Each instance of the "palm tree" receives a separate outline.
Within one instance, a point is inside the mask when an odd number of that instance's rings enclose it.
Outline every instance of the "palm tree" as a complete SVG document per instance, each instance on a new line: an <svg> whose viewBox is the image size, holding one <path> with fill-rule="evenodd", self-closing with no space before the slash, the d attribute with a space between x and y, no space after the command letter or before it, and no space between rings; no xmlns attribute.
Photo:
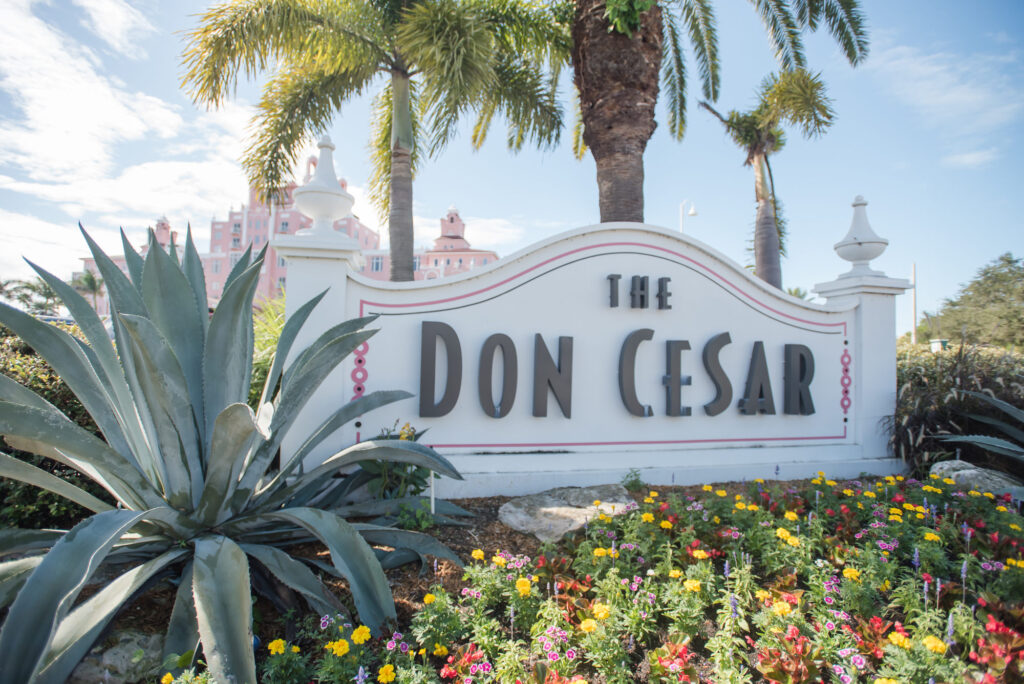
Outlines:
<svg viewBox="0 0 1024 684"><path fill-rule="evenodd" d="M8 296L20 305L24 311L34 315L50 316L55 315L59 312L60 301L56 292L41 277L37 277L33 280L26 280L16 281Z"/></svg>
<svg viewBox="0 0 1024 684"><path fill-rule="evenodd" d="M757 206L754 241L755 272L758 277L777 288L781 288L780 254L782 250L779 227L776 220L776 194L769 156L783 147L785 143L784 133L780 126L785 123L799 127L805 137L810 138L822 134L832 123L834 115L830 100L825 93L825 86L819 75L808 74L803 68L768 76L761 85L757 105L748 112L731 111L725 118L706 102L699 103L721 122L732 139L746 154L745 164L753 168L755 176L755 195Z"/></svg>
<svg viewBox="0 0 1024 684"><path fill-rule="evenodd" d="M87 294L91 296L94 311L98 309L98 297L103 291L103 279L89 270L85 270L75 276L71 283L72 287L77 291L83 294Z"/></svg>
<svg viewBox="0 0 1024 684"><path fill-rule="evenodd" d="M266 85L255 121L257 131L243 162L249 178L267 198L274 199L285 182L308 135L326 128L334 114L351 98L372 87L382 74L387 81L376 97L371 195L388 219L393 280L413 280L412 178L423 151L435 153L450 141L463 114L476 114L472 143L481 146L496 113L508 120L508 145L516 150L528 141L544 146L557 143L562 118L554 87L558 64L564 62L569 50L568 21L559 21L550 9L521 0L376 0L369 2L354 0L235 0L210 9L192 33L184 56L187 70L184 80L195 100L217 107L234 88L239 74L253 77L275 64L275 73Z"/></svg>
<svg viewBox="0 0 1024 684"><path fill-rule="evenodd" d="M643 221L643 151L655 128L654 107L663 86L668 98L668 125L671 136L681 140L686 126L687 67L681 46L684 32L696 59L704 99L714 102L719 97L720 68L713 0L615 0L576 0L572 53L582 135L575 135L574 145L579 156L589 146L597 168L601 221ZM867 36L858 0L750 0L763 22L781 69L788 71L807 66L801 35L804 30L815 31L823 22L851 64L858 65L867 55Z"/></svg>

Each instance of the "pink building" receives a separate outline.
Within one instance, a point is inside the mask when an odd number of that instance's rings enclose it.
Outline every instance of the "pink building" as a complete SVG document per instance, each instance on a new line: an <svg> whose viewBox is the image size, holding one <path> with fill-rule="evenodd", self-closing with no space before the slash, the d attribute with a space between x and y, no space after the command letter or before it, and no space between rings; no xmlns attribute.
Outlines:
<svg viewBox="0 0 1024 684"><path fill-rule="evenodd" d="M214 307L222 295L227 276L251 242L254 254L260 250L277 235L310 228L312 221L295 208L292 193L298 186L293 182L285 188L284 202L269 205L260 201L256 191L250 187L248 202L237 209L231 208L225 220L212 220L209 252L200 254L205 276L208 302ZM416 280L439 278L465 272L497 261L499 256L493 251L472 249L465 237L465 224L453 205L440 221L441 233L430 250L416 250L414 257L414 275ZM334 229L343 232L359 242L365 258L362 274L371 279L388 280L390 273L390 254L381 247L378 233L361 223L357 217L351 215L334 223ZM257 289L257 298L275 298L284 290L287 278L286 261L269 248ZM183 242L177 231L172 230L166 217L161 217L153 228L158 243L165 248L173 241L180 248ZM105 296L97 304L99 315L109 315L109 302ZM123 255L110 257L123 272L127 273L127 265ZM99 275L94 259L83 259L83 268ZM311 158L306 171L315 166L316 158ZM144 257L149 245L138 247ZM340 183L343 188L348 184L342 179Z"/></svg>

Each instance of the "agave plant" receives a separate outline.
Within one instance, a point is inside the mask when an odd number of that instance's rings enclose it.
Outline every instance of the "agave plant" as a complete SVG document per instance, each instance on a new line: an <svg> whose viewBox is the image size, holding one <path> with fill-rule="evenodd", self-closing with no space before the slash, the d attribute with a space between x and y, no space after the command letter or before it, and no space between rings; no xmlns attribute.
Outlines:
<svg viewBox="0 0 1024 684"><path fill-rule="evenodd" d="M103 441L79 427L38 395L0 374L0 432L12 446L56 460L96 480L117 502L116 508L35 467L0 453L0 474L61 494L95 513L68 531L0 529L0 608L10 606L0 634L0 682L64 682L124 602L160 578L179 578L164 653L196 653L200 643L213 678L225 682L255 682L250 575L269 577L301 596L320 614L346 610L310 567L347 579L359 618L373 629L395 616L393 599L378 555L369 543L386 544L404 558L412 551L459 559L432 537L402 530L351 523L316 504L325 485L341 468L369 459L386 459L424 466L450 477L461 478L448 461L414 441L380 440L351 445L304 472L301 462L348 420L410 394L399 391L375 392L340 407L309 436L290 433L294 420L319 385L348 354L374 334L370 317L344 322L329 329L301 352L292 350L297 334L324 293L299 307L285 325L255 413L247 404L253 351L252 304L266 249L253 259L250 247L229 274L221 301L209 316L201 261L189 232L180 260L174 244L166 252L151 236L145 259L133 250L122 233L128 274L123 273L83 230L111 298L114 344L93 308L74 288L31 263L44 281L57 292L81 329L85 342L11 307L0 305L0 321L29 343L67 383L102 431ZM331 565L291 557L284 547L316 538L330 550ZM81 589L100 568L115 578L86 600L75 605ZM271 470L286 434L302 446Z"/></svg>
<svg viewBox="0 0 1024 684"><path fill-rule="evenodd" d="M946 442L971 444L987 451L1014 459L1020 463L1024 463L1024 411L1002 400L981 392L969 391L960 391L961 395L973 397L990 405L1018 423L1019 427L997 418L975 414L966 414L967 418L996 428L1010 439L996 436L979 434L950 436L940 438Z"/></svg>

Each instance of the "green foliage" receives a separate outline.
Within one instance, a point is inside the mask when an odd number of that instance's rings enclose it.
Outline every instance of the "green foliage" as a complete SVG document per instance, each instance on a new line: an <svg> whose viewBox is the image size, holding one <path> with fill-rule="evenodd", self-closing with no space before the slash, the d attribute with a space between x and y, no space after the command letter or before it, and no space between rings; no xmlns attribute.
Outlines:
<svg viewBox="0 0 1024 684"><path fill-rule="evenodd" d="M429 505L426 501L421 501L418 506L414 506L406 504L401 504L398 511L396 525L406 530L426 531L435 526L436 522L430 512Z"/></svg>
<svg viewBox="0 0 1024 684"><path fill-rule="evenodd" d="M76 424L95 435L99 434L98 428L72 392L40 355L8 329L0 325L0 373L24 386L55 406ZM0 479L0 526L7 527L44 529L71 527L89 513L85 508L54 493L14 480ZM60 478L109 503L114 502L99 485L70 467L25 451L10 449L10 455ZM60 324L54 325L77 338L81 336L77 328Z"/></svg>
<svg viewBox="0 0 1024 684"><path fill-rule="evenodd" d="M1024 355L999 349L961 345L944 351L932 352L923 345L915 347L902 340L898 346L897 377L898 394L895 414L888 425L889 441L897 456L905 460L915 473L924 474L934 462L950 458L954 447L943 440L944 436L991 432L991 420L1000 418L1000 410L966 392L980 392L1014 406L1024 406ZM1005 461L969 444L961 444L962 458L999 467Z"/></svg>
<svg viewBox="0 0 1024 684"><path fill-rule="evenodd" d="M252 376L248 401L249 406L255 411L259 409L259 402L263 386L269 373L280 336L285 323L285 297L280 297L260 301L253 319L254 342Z"/></svg>
<svg viewBox="0 0 1024 684"><path fill-rule="evenodd" d="M86 474L116 500L116 508L83 490L7 456L0 457L0 475L28 482L75 500L96 513L67 532L11 530L0 536L0 606L9 606L0 637L0 681L63 682L125 601L161 576L180 577L165 646L166 653L185 653L201 643L213 679L255 681L251 576L260 576L270 599L294 592L319 613L345 612L345 607L306 563L282 549L317 539L329 549L332 565L312 564L316 570L347 580L359 618L374 630L395 617L394 603L380 562L368 541L435 555L452 554L429 536L372 525L356 525L311 503L338 471L362 461L395 459L459 478L450 464L430 449L406 440L376 440L350 446L303 473L298 465L338 427L354 417L409 395L404 392L377 392L351 401L330 415L275 472L272 468L282 441L299 412L334 368L376 331L364 329L373 318L350 320L329 329L285 365L297 335L323 294L298 308L283 328L255 413L248 405L254 342L252 303L264 256L246 252L228 277L217 311L209 316L199 255L189 233L182 257L165 252L152 234L145 259L127 247L128 277L83 232L110 293L116 348L90 304L73 288L37 266L40 277L56 291L79 325L83 342L12 307L0 304L0 321L36 350L74 393L106 441L79 426L46 399L0 374L0 431L8 443ZM82 588L102 568L116 578L85 601L75 604Z"/></svg>
<svg viewBox="0 0 1024 684"><path fill-rule="evenodd" d="M634 493L641 491L646 488L646 485L641 478L639 469L630 469L627 474L623 477L621 483L626 490L632 493Z"/></svg>
<svg viewBox="0 0 1024 684"><path fill-rule="evenodd" d="M632 33L639 28L641 21L640 15L649 10L656 4L657 0L606 0L605 16L609 22L609 31L614 30L632 38Z"/></svg>
<svg viewBox="0 0 1024 684"><path fill-rule="evenodd" d="M945 300L937 312L925 315L925 321L918 326L918 338L924 340L942 338L970 344L982 344L1013 348L1024 348L1024 261L1007 252L980 269L971 281L962 286L955 297Z"/></svg>
<svg viewBox="0 0 1024 684"><path fill-rule="evenodd" d="M1007 403L979 392L966 392L962 394L982 402L999 411L1006 418L1014 421L1016 425L1009 423L1005 420L972 414L966 417L980 423L985 423L995 428L1009 438L987 435L967 435L947 437L942 440L948 443L962 443L971 444L986 451L1015 459L1019 464L1024 462L1024 411Z"/></svg>

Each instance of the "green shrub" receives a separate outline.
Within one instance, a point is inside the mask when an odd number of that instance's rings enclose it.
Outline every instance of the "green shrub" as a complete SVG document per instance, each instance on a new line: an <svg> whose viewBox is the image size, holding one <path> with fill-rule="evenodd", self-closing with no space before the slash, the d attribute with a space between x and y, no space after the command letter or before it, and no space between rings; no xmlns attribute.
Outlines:
<svg viewBox="0 0 1024 684"><path fill-rule="evenodd" d="M99 431L94 422L71 391L42 357L7 328L0 324L0 372L31 390L55 406L78 425L94 434L99 435ZM51 528L69 528L90 513L86 509L71 501L45 490L13 480L0 479L0 526L7 527L44 529ZM6 447L2 449L10 455L64 479L106 502L113 502L103 489L71 468L28 452ZM67 332L80 337L76 326L57 325Z"/></svg>
<svg viewBox="0 0 1024 684"><path fill-rule="evenodd" d="M949 459L952 455L951 446L943 441L944 436L991 432L991 427L967 416L973 414L990 418L1001 417L998 409L963 392L968 391L981 392L1016 406L1024 406L1024 355L1001 349L963 345L940 352L932 352L925 346L901 342L898 348L897 380L898 396L895 414L889 425L890 443L896 455L904 459L916 474L923 475L934 462ZM1009 470L1008 462L979 448L963 444L961 458Z"/></svg>

